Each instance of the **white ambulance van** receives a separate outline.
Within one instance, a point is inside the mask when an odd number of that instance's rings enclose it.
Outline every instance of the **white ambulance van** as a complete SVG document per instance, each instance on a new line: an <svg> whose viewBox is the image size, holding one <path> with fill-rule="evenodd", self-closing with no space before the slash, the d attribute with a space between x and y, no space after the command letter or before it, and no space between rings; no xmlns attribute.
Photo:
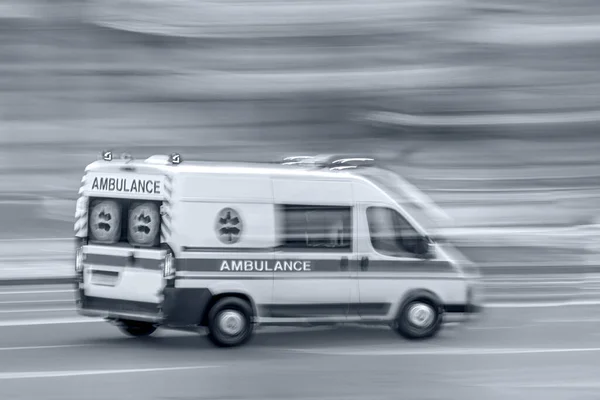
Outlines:
<svg viewBox="0 0 600 400"><path fill-rule="evenodd" d="M431 205L399 176L375 165L370 159L327 157L289 158L280 163L182 162L179 155L151 157L145 160L115 159L107 152L103 158L89 165L85 170L76 211L76 246L77 304L80 315L106 318L131 336L149 336L159 327L185 330L206 328L213 343L219 346L237 346L249 340L256 325L367 323L388 324L404 338L421 339L434 336L448 317L467 318L480 308L479 270L448 243L436 235Z"/></svg>

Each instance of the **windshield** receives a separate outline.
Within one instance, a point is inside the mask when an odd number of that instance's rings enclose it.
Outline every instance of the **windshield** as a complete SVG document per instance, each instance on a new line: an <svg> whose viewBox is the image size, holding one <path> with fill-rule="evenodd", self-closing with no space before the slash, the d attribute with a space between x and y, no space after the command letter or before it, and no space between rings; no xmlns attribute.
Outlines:
<svg viewBox="0 0 600 400"><path fill-rule="evenodd" d="M429 233L433 233L438 230L447 219L442 215L433 202L420 191L391 171L379 168L377 169L362 170L361 174L370 180L385 192L405 210Z"/></svg>

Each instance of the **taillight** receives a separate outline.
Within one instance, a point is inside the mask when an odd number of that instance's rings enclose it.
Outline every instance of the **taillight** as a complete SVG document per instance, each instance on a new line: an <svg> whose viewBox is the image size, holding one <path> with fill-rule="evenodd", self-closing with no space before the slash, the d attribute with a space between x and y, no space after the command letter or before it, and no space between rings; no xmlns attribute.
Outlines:
<svg viewBox="0 0 600 400"><path fill-rule="evenodd" d="M83 249L79 248L76 252L75 273L81 273L83 270L84 258Z"/></svg>
<svg viewBox="0 0 600 400"><path fill-rule="evenodd" d="M88 242L84 239L77 239L76 241L75 254L75 272L78 274L83 272L85 259L85 254L83 250L83 246Z"/></svg>
<svg viewBox="0 0 600 400"><path fill-rule="evenodd" d="M175 259L172 253L167 253L164 260L163 265L163 274L164 278L169 279L174 278L176 274Z"/></svg>

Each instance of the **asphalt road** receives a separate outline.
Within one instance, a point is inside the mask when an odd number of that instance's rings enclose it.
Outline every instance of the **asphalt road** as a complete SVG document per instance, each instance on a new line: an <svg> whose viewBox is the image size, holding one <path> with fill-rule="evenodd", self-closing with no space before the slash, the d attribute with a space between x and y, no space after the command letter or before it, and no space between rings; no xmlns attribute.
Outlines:
<svg viewBox="0 0 600 400"><path fill-rule="evenodd" d="M113 326L93 319L79 318L71 311L49 311L73 306L56 300L68 300L67 287L2 287L0 294L0 399L114 399L303 399L417 399L421 400L488 399L596 399L600 397L599 372L600 306L570 307L489 308L481 319L465 325L447 326L438 338L425 342L411 342L401 339L389 330L377 328L339 327L330 329L307 329L276 328L262 329L246 347L225 350L213 348L202 334L159 331L156 336L145 340L131 339L123 335ZM46 302L42 304L15 303L34 300Z"/></svg>

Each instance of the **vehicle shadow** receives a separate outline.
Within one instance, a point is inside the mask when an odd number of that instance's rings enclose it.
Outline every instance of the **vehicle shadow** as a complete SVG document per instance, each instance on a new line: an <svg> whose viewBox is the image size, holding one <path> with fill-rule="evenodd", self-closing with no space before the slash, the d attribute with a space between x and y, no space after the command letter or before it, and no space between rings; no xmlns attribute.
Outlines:
<svg viewBox="0 0 600 400"><path fill-rule="evenodd" d="M245 345L240 347L219 349L209 341L206 332L183 332L171 331L166 329L160 330L154 335L146 338L129 338L117 332L109 337L103 337L90 340L86 340L86 344L127 349L144 349L163 350L176 352L201 351L214 351L240 353L255 352L268 350L279 351L289 351L309 349L325 349L339 347L367 347L371 348L385 346L427 346L445 341L444 335L424 341L411 341L404 339L387 327L334 326L336 327L284 328L267 328L257 329L251 340Z"/></svg>

